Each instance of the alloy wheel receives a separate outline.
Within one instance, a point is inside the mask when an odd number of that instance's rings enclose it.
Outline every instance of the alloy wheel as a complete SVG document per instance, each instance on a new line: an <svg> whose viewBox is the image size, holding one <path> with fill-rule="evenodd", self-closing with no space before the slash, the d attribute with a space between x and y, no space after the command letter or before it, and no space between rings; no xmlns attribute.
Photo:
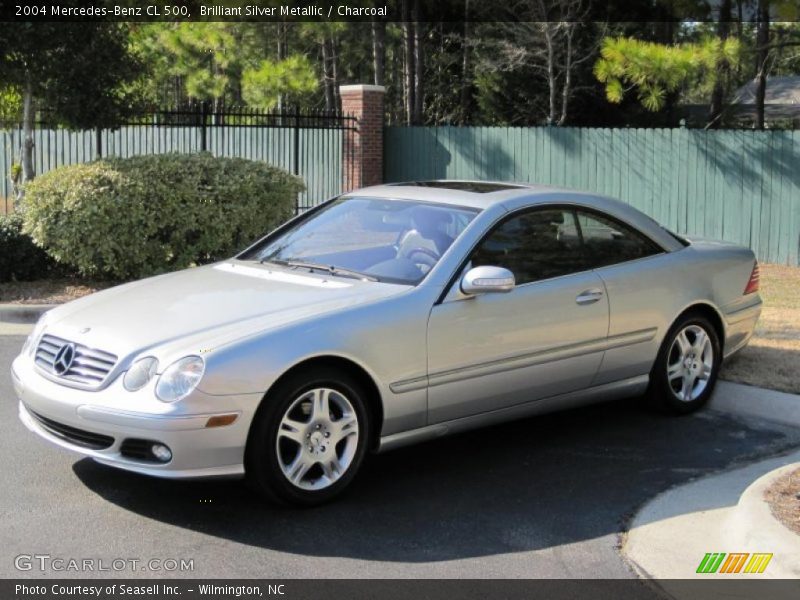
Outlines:
<svg viewBox="0 0 800 600"><path fill-rule="evenodd" d="M667 378L671 391L676 398L684 402L689 402L697 399L706 389L714 367L714 352L712 342L707 332L699 325L693 324L685 327L678 333L673 341L668 355L667 366Z"/></svg>
<svg viewBox="0 0 800 600"><path fill-rule="evenodd" d="M357 416L352 404L342 392L328 388L316 388L300 394L289 406L279 424L276 441L276 452L280 469L288 481L297 487L306 490L320 490L329 487L342 477L353 462L358 444L359 429Z"/></svg>

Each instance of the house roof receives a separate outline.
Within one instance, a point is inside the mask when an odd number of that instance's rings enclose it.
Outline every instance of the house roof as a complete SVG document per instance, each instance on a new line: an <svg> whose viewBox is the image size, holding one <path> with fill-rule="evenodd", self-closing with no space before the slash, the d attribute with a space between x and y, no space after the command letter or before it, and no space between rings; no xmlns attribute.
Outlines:
<svg viewBox="0 0 800 600"><path fill-rule="evenodd" d="M776 105L796 105L800 106L800 76L776 76L774 77L767 77L767 81L765 99L765 104ZM757 82L754 80L739 88L734 94L732 104L756 104L756 96Z"/></svg>

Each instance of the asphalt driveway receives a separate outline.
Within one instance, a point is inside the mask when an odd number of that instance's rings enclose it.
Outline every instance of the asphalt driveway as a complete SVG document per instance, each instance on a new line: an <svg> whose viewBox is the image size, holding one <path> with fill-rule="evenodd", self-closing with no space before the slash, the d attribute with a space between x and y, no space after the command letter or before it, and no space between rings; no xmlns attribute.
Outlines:
<svg viewBox="0 0 800 600"><path fill-rule="evenodd" d="M264 504L239 482L169 482L121 472L51 446L32 435L19 423L8 367L24 339L18 336L0 336L0 418L5 425L0 441L3 459L0 493L0 577L39 576L87 576L93 573L17 571L13 563L20 554L82 559L192 559L193 572L121 571L123 577L150 576L299 578L426 577L635 577L616 550L620 532L637 507L668 487L726 467L800 446L800 431L758 426L708 412L674 419L644 412L633 402L618 402L507 424L373 457L347 496L331 506L307 510L278 509Z"/></svg>

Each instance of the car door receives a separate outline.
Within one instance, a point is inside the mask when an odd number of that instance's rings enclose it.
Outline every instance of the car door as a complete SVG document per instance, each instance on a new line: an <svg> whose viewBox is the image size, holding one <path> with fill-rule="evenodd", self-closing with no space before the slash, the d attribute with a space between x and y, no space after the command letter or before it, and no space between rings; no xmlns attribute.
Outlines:
<svg viewBox="0 0 800 600"><path fill-rule="evenodd" d="M514 213L503 220L476 246L464 268L489 265L507 268L515 274L516 286L511 292L466 296L453 289L432 310L428 325L429 424L499 409L589 387L601 362L608 329L609 307L602 280L587 267L574 214L570 208L536 208Z"/></svg>
<svg viewBox="0 0 800 600"><path fill-rule="evenodd" d="M591 266L603 281L609 301L609 341L603 361L594 383L599 385L648 374L659 349L660 335L668 324L664 320L664 299L674 295L674 262L664 249L635 228L605 213L578 208L576 214L587 257Z"/></svg>

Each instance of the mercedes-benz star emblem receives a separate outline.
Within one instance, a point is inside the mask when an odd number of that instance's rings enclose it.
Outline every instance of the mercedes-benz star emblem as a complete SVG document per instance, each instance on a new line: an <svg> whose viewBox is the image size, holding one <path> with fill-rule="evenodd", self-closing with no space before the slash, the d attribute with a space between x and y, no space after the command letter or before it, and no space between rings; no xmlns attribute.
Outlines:
<svg viewBox="0 0 800 600"><path fill-rule="evenodd" d="M75 346L71 342L61 347L57 353L53 365L53 371L60 376L65 374L71 368L75 355Z"/></svg>

